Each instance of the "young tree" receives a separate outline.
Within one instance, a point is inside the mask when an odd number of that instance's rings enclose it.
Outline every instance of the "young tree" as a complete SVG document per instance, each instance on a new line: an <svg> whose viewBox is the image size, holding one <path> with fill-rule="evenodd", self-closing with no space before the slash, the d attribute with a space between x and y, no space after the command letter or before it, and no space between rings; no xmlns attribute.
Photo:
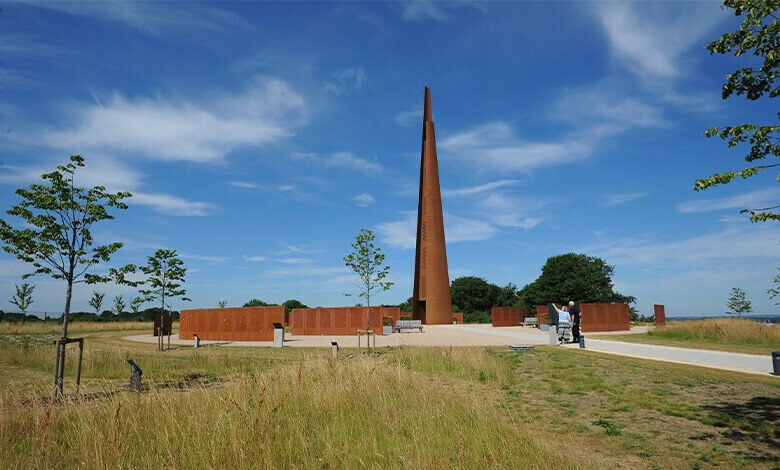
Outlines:
<svg viewBox="0 0 780 470"><path fill-rule="evenodd" d="M766 96L770 99L780 96L780 87L774 84L780 75L780 31L780 0L725 0L722 7L732 9L735 16L745 15L738 31L723 34L720 39L710 43L707 47L711 54L722 54L733 53L735 58L748 53L764 63L758 68L746 66L729 75L722 88L722 96L724 100L735 94L744 96L749 100L754 101ZM744 169L716 174L696 181L693 189L699 191L714 186L729 183L738 177L745 179L780 165L776 163L757 164L753 163L768 157L780 157L780 126L773 116L765 116L765 123L747 123L724 127L713 127L705 131L705 137L718 137L727 142L728 148L749 142L750 148L745 158L749 165ZM767 207L742 209L741 213L750 213L750 221L780 220L779 204ZM776 115L780 121L780 113Z"/></svg>
<svg viewBox="0 0 780 470"><path fill-rule="evenodd" d="M140 310L140 308L145 301L143 298L139 297L134 297L134 298L130 300L129 306L133 314L137 316Z"/></svg>
<svg viewBox="0 0 780 470"><path fill-rule="evenodd" d="M727 308L730 310L725 313L730 314L737 314L740 319L742 314L752 312L751 302L746 298L746 294L740 287L734 287L727 302Z"/></svg>
<svg viewBox="0 0 780 470"><path fill-rule="evenodd" d="M124 300L122 295L119 295L114 297L114 310L116 314L116 315L120 316L123 312L126 307L126 304Z"/></svg>
<svg viewBox="0 0 780 470"><path fill-rule="evenodd" d="M375 293L389 290L393 283L385 280L390 270L390 266L383 266L385 257L380 248L374 245L375 235L370 229L362 228L356 238L355 242L351 244L353 251L343 258L344 262L357 274L359 280L353 283L359 290L358 296L366 299L367 307L367 329L371 329L370 316L371 296ZM348 292L345 296L352 296Z"/></svg>
<svg viewBox="0 0 780 470"><path fill-rule="evenodd" d="M102 304L105 296L105 293L98 292L93 290L93 295L89 301L89 305L94 308L96 314L100 316Z"/></svg>
<svg viewBox="0 0 780 470"><path fill-rule="evenodd" d="M93 246L92 229L95 223L114 218L106 208L128 209L123 200L131 196L129 192L108 193L102 185L87 189L75 186L74 178L77 169L85 166L82 156L74 155L67 164L58 166L56 171L42 175L44 182L30 185L28 189L17 189L16 193L23 200L6 212L12 216L19 217L25 221L21 228L16 228L0 218L0 238L3 243L3 249L25 262L32 264L34 271L22 277L26 278L38 274L50 275L54 278L64 280L67 286L63 316L62 340L67 339L73 284L81 282L92 283L107 282L110 277L86 272L101 262L108 262L112 254L122 247L122 243L118 242L100 246ZM54 379L56 397L61 397L65 358L65 343L58 343L57 348Z"/></svg>
<svg viewBox="0 0 780 470"><path fill-rule="evenodd" d="M185 280L186 269L182 260L178 258L178 254L176 250L164 249L158 249L153 256L148 256L148 265L140 267L141 271L148 276L146 280L142 281L139 285L148 285L148 289L139 289L139 292L144 295L146 301L152 301L159 298L161 302L161 308L165 313L166 305L166 298L172 298L179 297L184 301L191 301L186 296L186 290L181 287Z"/></svg>
<svg viewBox="0 0 780 470"><path fill-rule="evenodd" d="M218 302L218 307L221 308L225 308L227 306L227 302L226 300L222 300Z"/></svg>
<svg viewBox="0 0 780 470"><path fill-rule="evenodd" d="M20 286L15 284L15 293L9 302L19 308L22 314L26 315L27 310L34 301L32 298L32 294L35 288L35 286L25 282Z"/></svg>
<svg viewBox="0 0 780 470"><path fill-rule="evenodd" d="M770 300L780 295L780 274L777 274L773 280L775 287L773 288L768 289L767 292L769 295ZM774 305L780 305L780 302L774 302ZM777 269L780 270L780 268Z"/></svg>

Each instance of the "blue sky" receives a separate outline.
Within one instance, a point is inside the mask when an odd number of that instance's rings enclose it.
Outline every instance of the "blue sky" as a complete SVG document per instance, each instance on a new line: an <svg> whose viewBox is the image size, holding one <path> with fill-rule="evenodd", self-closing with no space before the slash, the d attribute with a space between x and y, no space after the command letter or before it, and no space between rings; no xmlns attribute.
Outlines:
<svg viewBox="0 0 780 470"><path fill-rule="evenodd" d="M254 297L273 303L295 298L311 306L351 305L352 278L342 260L361 227L372 228L391 268L392 289L375 297L373 303L399 303L412 293L423 90L430 85L438 148L450 277L478 276L498 285L532 283L548 257L573 252L601 257L614 266L616 291L636 296L641 314L650 314L654 303L666 304L667 316L722 314L732 286L744 288L757 313L778 312L766 294L780 264L780 234L777 223L750 224L738 209L776 204L780 191L772 172L699 193L691 190L695 179L741 166L746 149L727 149L721 141L703 137L705 128L742 122L770 122L777 110L766 100L750 103L739 97L723 101L719 93L725 75L751 59L709 55L703 46L739 24L718 2L240 2L194 3L28 2L0 3L0 210L17 202L14 189L31 184L76 153L88 163L77 183L133 192L128 209L95 229L96 241L125 243L110 264L143 263L157 248L176 248L185 262L190 303L174 302L173 308L215 307L221 299L236 307ZM62 312L65 283L38 276L32 311ZM0 257L0 308L5 308L28 266L3 253ZM78 286L73 309L86 311L92 290L107 292L105 307L115 295L134 296L134 289L112 285Z"/></svg>

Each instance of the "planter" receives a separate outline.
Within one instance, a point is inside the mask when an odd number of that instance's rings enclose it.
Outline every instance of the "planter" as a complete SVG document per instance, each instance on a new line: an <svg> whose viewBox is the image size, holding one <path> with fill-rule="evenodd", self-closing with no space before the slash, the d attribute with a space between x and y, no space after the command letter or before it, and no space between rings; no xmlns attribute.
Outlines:
<svg viewBox="0 0 780 470"><path fill-rule="evenodd" d="M382 329L383 335L389 335L393 333L393 327L391 326L383 326Z"/></svg>

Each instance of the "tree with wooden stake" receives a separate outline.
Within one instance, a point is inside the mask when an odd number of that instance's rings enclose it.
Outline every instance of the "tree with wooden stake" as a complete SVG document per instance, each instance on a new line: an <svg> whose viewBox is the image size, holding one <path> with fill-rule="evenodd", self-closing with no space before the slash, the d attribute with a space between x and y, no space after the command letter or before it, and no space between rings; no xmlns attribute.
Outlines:
<svg viewBox="0 0 780 470"><path fill-rule="evenodd" d="M351 244L353 251L343 258L344 262L357 274L359 280L353 283L359 290L358 296L366 299L367 309L367 330L371 330L371 315L370 311L371 303L371 296L375 293L389 290L393 283L385 280L390 270L389 266L383 266L385 257L380 248L374 245L375 235L370 229L362 228L356 238L355 242ZM353 294L346 293L345 297Z"/></svg>
<svg viewBox="0 0 780 470"><path fill-rule="evenodd" d="M15 285L15 295L10 299L10 303L18 307L23 315L23 321L26 319L26 312L29 307L34 301L32 298L32 294L35 288L35 286L25 282L21 286Z"/></svg>
<svg viewBox="0 0 780 470"><path fill-rule="evenodd" d="M148 262L146 266L141 266L140 270L148 276L146 280L130 284L137 285L145 285L149 287L138 291L145 296L144 301L153 301L160 298L162 312L160 336L162 338L162 327L166 309L166 298L180 297L184 301L191 301L185 296L187 291L181 287L185 281L186 269L176 250L160 249L147 258Z"/></svg>
<svg viewBox="0 0 780 470"><path fill-rule="evenodd" d="M73 284L83 282L91 284L110 281L110 277L88 272L92 268L101 262L108 262L112 254L123 246L120 242L94 247L91 230L95 223L114 218L106 208L128 209L123 200L132 196L129 192L108 193L102 185L87 189L75 186L75 172L85 166L83 157L74 154L68 164L58 166L56 171L42 175L43 183L31 184L28 189L17 189L16 193L22 200L6 212L12 216L19 217L25 221L18 229L0 218L0 239L3 243L3 249L25 262L33 265L34 271L23 276L24 279L37 274L50 275L54 278L64 280L67 286L63 316L62 338L57 343L55 360L54 389L55 398L60 399L62 395L65 354L65 346L68 341L68 323L72 297ZM124 272L122 268L113 272Z"/></svg>

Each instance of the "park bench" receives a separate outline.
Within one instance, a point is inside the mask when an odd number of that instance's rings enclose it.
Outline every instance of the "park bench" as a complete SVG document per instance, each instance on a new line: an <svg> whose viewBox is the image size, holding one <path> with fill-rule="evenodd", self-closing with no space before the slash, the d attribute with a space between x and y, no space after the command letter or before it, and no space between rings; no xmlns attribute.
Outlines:
<svg viewBox="0 0 780 470"><path fill-rule="evenodd" d="M526 326L535 327L539 326L538 325L537 317L528 317L524 319L521 325L521 326L525 327Z"/></svg>
<svg viewBox="0 0 780 470"><path fill-rule="evenodd" d="M414 329L419 329L420 332L423 332L423 326L421 320L398 320L396 324L393 328L393 332L400 332L401 330Z"/></svg>
<svg viewBox="0 0 780 470"><path fill-rule="evenodd" d="M515 352L530 352L534 351L534 346L532 345L511 345L510 344L509 349Z"/></svg>

